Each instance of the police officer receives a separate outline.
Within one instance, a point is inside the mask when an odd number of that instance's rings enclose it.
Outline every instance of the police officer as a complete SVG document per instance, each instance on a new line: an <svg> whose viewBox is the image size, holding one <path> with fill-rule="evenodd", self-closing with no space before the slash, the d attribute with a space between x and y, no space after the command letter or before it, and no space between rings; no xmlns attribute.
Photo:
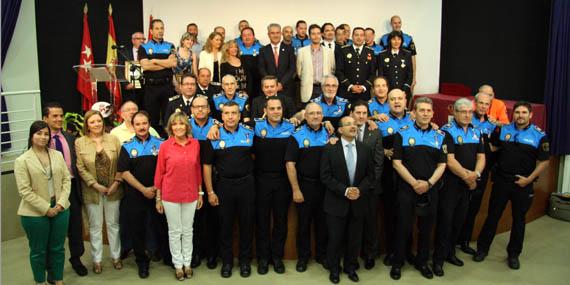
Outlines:
<svg viewBox="0 0 570 285"><path fill-rule="evenodd" d="M254 132L247 126L239 123L240 119L239 105L232 100L223 105L222 113L223 127L220 131L220 138L207 143L203 153L204 167L203 171L209 202L214 207L219 206L220 216L220 228L221 236L220 249L223 263L221 271L221 277L228 278L232 275L233 259L232 248L234 219L237 215L240 230L239 237L239 255L240 275L245 278L251 275L252 244L253 234L255 192L254 187L252 149ZM218 180L215 191L212 182L212 166L215 166L218 173Z"/></svg>
<svg viewBox="0 0 570 285"><path fill-rule="evenodd" d="M300 120L296 117L300 116L296 112L296 108L291 98L285 95L277 93L278 80L276 76L269 75L262 78L261 84L263 95L258 97L254 98L252 103L251 114L250 114L252 119L265 117L266 114L264 112L267 99L274 96L282 100L283 106L283 118L290 118L292 123L297 125Z"/></svg>
<svg viewBox="0 0 570 285"><path fill-rule="evenodd" d="M241 115L240 117L243 118L243 122L247 122L250 120L249 115L250 110L248 98L247 94L241 92L237 93L237 80L232 74L228 74L222 77L222 92L219 93L213 96L210 102L211 107L212 105L213 117L218 120L221 120L222 108L225 104L231 101L235 102L238 104Z"/></svg>
<svg viewBox="0 0 570 285"><path fill-rule="evenodd" d="M416 69L417 71L416 62L416 55L417 53L415 44L412 36L406 33L403 33L401 28L402 24L401 18L397 15L391 16L390 24L394 32L395 31L402 32L402 44L402 48L410 52L411 54L412 65L413 73L413 79L411 88L412 92L416 84ZM383 46L384 50L389 48L389 42L388 37L390 33L386 33L378 41L379 45Z"/></svg>
<svg viewBox="0 0 570 285"><path fill-rule="evenodd" d="M407 100L410 101L412 93L413 71L410 52L401 48L402 38L403 37L401 32L393 31L388 35L389 47L378 55L378 75L386 77L388 81L389 90L396 88L401 89L406 92Z"/></svg>
<svg viewBox="0 0 570 285"><path fill-rule="evenodd" d="M469 200L469 193L475 189L485 165L485 155L481 131L471 124L473 115L471 99L461 98L454 103L454 120L441 128L446 133L447 161L447 168L444 174L445 185L439 195L438 222L436 232L435 250L433 256L433 271L436 276L444 276L443 266L444 260L456 266L463 266L463 262L455 254L455 243L467 214Z"/></svg>
<svg viewBox="0 0 570 285"><path fill-rule="evenodd" d="M469 206L465 220L458 238L457 242L461 250L468 254L473 255L477 252L469 245L472 235L476 217L479 211L484 193L485 192L489 176L489 171L494 164L494 156L490 149L490 137L497 125L489 120L487 112L491 104L491 96L481 92L475 95L475 110L473 113L471 124L480 130L482 135L485 152L485 167L481 173L481 177L477 181L477 186L474 190L469 192Z"/></svg>
<svg viewBox="0 0 570 285"><path fill-rule="evenodd" d="M338 127L338 123L340 119L348 114L349 110L349 104L348 100L340 97L336 96L339 84L338 79L333 75L324 75L321 85L322 86L323 94L320 96L309 101L320 105L323 111L324 121L329 121L335 129Z"/></svg>
<svg viewBox="0 0 570 285"><path fill-rule="evenodd" d="M433 116L433 104L430 98L422 97L416 100L414 104L415 122L412 126L402 128L394 138L392 159L394 168L398 174L396 199L398 207L398 220L396 231L394 254L390 275L392 279L397 280L401 278L401 268L404 262L404 257L406 249L406 241L411 231L416 216L419 217L418 225L419 231L417 256L415 262L415 267L424 277L429 279L433 278L433 274L427 264L432 229L435 219L437 207L439 183L446 166L446 161L444 141L445 136L443 132L432 128L430 123Z"/></svg>
<svg viewBox="0 0 570 285"><path fill-rule="evenodd" d="M155 19L151 21L151 31L153 38L143 45L138 49L139 53L138 57L144 72L145 82L145 99L144 97L145 108L150 115L151 125L162 134L164 134L163 128L160 125L160 121L166 110L168 99L175 94L172 82L173 74L172 68L177 64L174 45L170 42L164 41L164 25L161 19Z"/></svg>
<svg viewBox="0 0 570 285"><path fill-rule="evenodd" d="M158 153L162 140L149 134L149 115L144 111L140 111L132 116L132 124L137 134L128 142L123 144L116 169L122 173L123 178L127 183L121 215L126 216L126 226L131 233L134 244L134 251L138 268L138 274L140 278L147 278L149 274L149 259L145 252L146 246L145 242L147 221L150 216L151 227L155 230L160 252L166 263L171 259L169 248L167 226L165 216L157 213L154 200L157 190L153 185Z"/></svg>
<svg viewBox="0 0 570 285"><path fill-rule="evenodd" d="M395 204L396 204L396 189L394 184L395 176L394 169L392 165L393 147L394 137L400 129L412 127L413 121L410 114L406 113L406 97L404 92L398 89L394 89L388 93L388 99L390 110L388 114L381 114L378 116L380 120L378 124L379 131L382 137L382 141L384 149L384 164L381 181L382 183L382 194L380 198L384 207L384 227L386 250L386 255L383 261L386 266L390 266L393 257L394 249L397 216Z"/></svg>
<svg viewBox="0 0 570 285"><path fill-rule="evenodd" d="M299 48L310 45L311 41L307 34L307 25L306 21L302 20L300 20L296 22L296 34L292 39L292 45L296 55L297 53Z"/></svg>
<svg viewBox="0 0 570 285"><path fill-rule="evenodd" d="M374 41L375 35L375 31L373 28L367 27L365 30L365 42L366 46L370 48L374 51L374 55L377 56L383 49L384 51L384 47L378 44Z"/></svg>
<svg viewBox="0 0 570 285"><path fill-rule="evenodd" d="M320 163L322 151L328 140L329 136L326 129L322 126L323 112L319 104L310 102L305 108L304 114L306 123L298 128L288 142L285 158L288 178L292 188L293 200L297 204L298 216L297 249L298 259L296 266L298 272L306 271L308 261L311 256L311 223L314 222L315 229L316 251L315 258L318 263L324 264L326 256L327 240L327 231L323 207L324 187L320 180Z"/></svg>
<svg viewBox="0 0 570 285"><path fill-rule="evenodd" d="M497 150L497 164L493 176L493 190L490 198L488 215L479 237L477 245L477 252L473 257L473 261L480 262L485 259L496 232L498 222L509 200L512 204L512 225L510 239L507 249L508 257L508 266L515 270L520 268L519 256L522 251L525 226L525 215L532 203L533 197L533 183L547 166L549 161L549 143L546 134L531 122L532 114L531 104L525 101L518 101L513 108L513 123L501 127L497 127L491 136L491 145L493 150Z"/></svg>
<svg viewBox="0 0 570 285"><path fill-rule="evenodd" d="M356 27L353 31L353 44L343 46L336 55L336 75L341 85L340 96L347 99L352 102L358 100L368 101L370 98L370 91L372 84L372 80L376 73L376 63L374 53L372 49L364 45L364 29L360 27Z"/></svg>
<svg viewBox="0 0 570 285"><path fill-rule="evenodd" d="M167 122L171 114L179 111L184 112L187 116L191 116L191 109L190 107L193 100L195 98L197 86L197 80L195 76L190 74L183 74L181 78L181 82L180 87L181 95L177 95L170 98L167 106L163 122Z"/></svg>
<svg viewBox="0 0 570 285"><path fill-rule="evenodd" d="M268 263L272 261L275 272L280 274L285 272L285 267L282 260L284 255L284 248L287 235L287 218L292 194L285 167L285 153L289 139L296 127L283 117L283 106L280 99L274 96L267 99L265 108L266 118L255 119L255 126L254 147L256 176L256 200L257 218L256 239L259 274L266 274L268 270ZM274 224L271 232L271 224Z"/></svg>
<svg viewBox="0 0 570 285"><path fill-rule="evenodd" d="M221 92L221 87L218 85L211 84L211 72L208 68L204 67L203 67L199 69L198 70L198 74L197 79L198 81L196 94L207 96L209 98L214 97L212 96Z"/></svg>
<svg viewBox="0 0 570 285"><path fill-rule="evenodd" d="M381 114L389 115L390 109L390 105L388 101L388 85L387 81L385 77L380 76L373 79L372 98L368 102L368 106L371 118L375 120L379 120Z"/></svg>
<svg viewBox="0 0 570 285"><path fill-rule="evenodd" d="M255 38L255 34L254 29L248 26L249 27L244 27L241 31L240 37L237 39L240 55L240 59L248 72L247 79L247 91L250 97L250 103L253 98L258 96L261 94L260 87L260 80L261 80L257 66L258 66L258 57L259 53L262 46L259 41Z"/></svg>

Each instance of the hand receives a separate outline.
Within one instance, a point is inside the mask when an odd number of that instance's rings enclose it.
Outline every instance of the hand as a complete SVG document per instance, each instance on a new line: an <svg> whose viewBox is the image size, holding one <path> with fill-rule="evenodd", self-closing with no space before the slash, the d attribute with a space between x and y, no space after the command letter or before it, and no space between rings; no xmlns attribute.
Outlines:
<svg viewBox="0 0 570 285"><path fill-rule="evenodd" d="M432 128L432 129L437 130L439 129L439 127L436 123L432 122L430 122L430 124Z"/></svg>
<svg viewBox="0 0 570 285"><path fill-rule="evenodd" d="M466 173L464 177L463 178L464 182L467 184L474 182L476 183L476 181L478 178L477 173L473 171L466 170Z"/></svg>
<svg viewBox="0 0 570 285"><path fill-rule="evenodd" d="M367 120L369 126L368 129L369 131L373 131L378 129L378 124L372 120Z"/></svg>
<svg viewBox="0 0 570 285"><path fill-rule="evenodd" d="M359 85L354 85L350 87L350 91L353 93L361 93L359 92L360 88L359 90Z"/></svg>
<svg viewBox="0 0 570 285"><path fill-rule="evenodd" d="M385 156L390 160L392 159L393 153L393 149L384 149L384 156Z"/></svg>
<svg viewBox="0 0 570 285"><path fill-rule="evenodd" d="M338 142L339 138L337 137L333 137L329 138L329 143L332 145L334 145Z"/></svg>
<svg viewBox="0 0 570 285"><path fill-rule="evenodd" d="M297 126L301 123L297 118L293 117L294 118L289 119L290 124L291 123L295 126Z"/></svg>
<svg viewBox="0 0 570 285"><path fill-rule="evenodd" d="M53 208L49 208L46 214L46 216L50 217L54 217L59 213L57 209L55 207Z"/></svg>
<svg viewBox="0 0 570 285"><path fill-rule="evenodd" d="M108 196L111 195L117 191L119 184L120 183L115 182L113 183L112 183L110 187L108 189L107 194Z"/></svg>
<svg viewBox="0 0 570 285"><path fill-rule="evenodd" d="M197 209L201 209L203 205L203 196L201 195L198 196L197 205Z"/></svg>
<svg viewBox="0 0 570 285"><path fill-rule="evenodd" d="M246 117L247 118L243 118L243 122L246 123L250 121L250 118Z"/></svg>
<svg viewBox="0 0 570 285"><path fill-rule="evenodd" d="M410 90L412 93L412 95L417 82L415 81L417 80L413 79L412 84Z"/></svg>
<svg viewBox="0 0 570 285"><path fill-rule="evenodd" d="M213 192L212 192L208 194L208 200L211 206L215 206L214 207L219 205L219 200L217 195Z"/></svg>
<svg viewBox="0 0 570 285"><path fill-rule="evenodd" d="M210 129L207 134L207 139L212 140L218 140L219 138L219 127L217 125L213 125Z"/></svg>
<svg viewBox="0 0 570 285"><path fill-rule="evenodd" d="M150 187L145 187L143 192L142 192L144 196L148 199L153 199L155 197L156 193L156 189L152 186Z"/></svg>
<svg viewBox="0 0 570 285"><path fill-rule="evenodd" d="M376 115L376 119L381 122L387 122L389 119L388 115L387 115L383 113L381 114Z"/></svg>
<svg viewBox="0 0 570 285"><path fill-rule="evenodd" d="M130 83L126 85L125 88L126 90L130 90L134 89L134 85L131 83Z"/></svg>
<svg viewBox="0 0 570 285"><path fill-rule="evenodd" d="M475 181L473 182L471 182L467 183L468 189L471 190L475 190L477 186L477 182Z"/></svg>
<svg viewBox="0 0 570 285"><path fill-rule="evenodd" d="M350 200L356 200L360 197L360 193L358 188L356 187L349 187L348 190L347 194L347 198Z"/></svg>
<svg viewBox="0 0 570 285"><path fill-rule="evenodd" d="M277 91L279 92L283 90L284 88L282 84L280 83L278 83L277 86Z"/></svg>
<svg viewBox="0 0 570 285"><path fill-rule="evenodd" d="M93 188L102 194L106 195L109 190L108 188L103 186L98 183L95 183L93 186Z"/></svg>
<svg viewBox="0 0 570 285"><path fill-rule="evenodd" d="M155 206L158 213L160 214L164 214L164 209L163 205L161 201L156 201L156 202Z"/></svg>
<svg viewBox="0 0 570 285"><path fill-rule="evenodd" d="M297 189L293 191L293 201L296 203L303 203L304 201L304 197L300 189Z"/></svg>
<svg viewBox="0 0 570 285"><path fill-rule="evenodd" d="M324 121L324 126L327 131L328 134L330 135L334 134L335 130L334 126L329 122L331 121Z"/></svg>
<svg viewBox="0 0 570 285"><path fill-rule="evenodd" d="M427 181L421 180L417 180L417 182L414 186L414 191L418 194L422 194L426 193L429 189L429 185Z"/></svg>
<svg viewBox="0 0 570 285"><path fill-rule="evenodd" d="M525 187L529 184L533 182L533 181L528 178L521 175L514 175L519 179L515 181L515 185L516 184L520 187Z"/></svg>

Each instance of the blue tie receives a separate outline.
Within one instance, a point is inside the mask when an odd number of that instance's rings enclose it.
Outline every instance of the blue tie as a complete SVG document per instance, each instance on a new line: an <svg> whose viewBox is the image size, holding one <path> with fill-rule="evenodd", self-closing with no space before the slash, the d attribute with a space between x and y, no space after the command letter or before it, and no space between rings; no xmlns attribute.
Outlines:
<svg viewBox="0 0 570 285"><path fill-rule="evenodd" d="M55 147L57 151L61 152L65 160L65 154L64 152L62 143L59 137L59 135L54 135L53 138L55 142Z"/></svg>
<svg viewBox="0 0 570 285"><path fill-rule="evenodd" d="M348 149L347 156L347 165L350 183L351 187L353 185L356 167L356 160L353 152L353 148L354 144L350 143L346 145Z"/></svg>

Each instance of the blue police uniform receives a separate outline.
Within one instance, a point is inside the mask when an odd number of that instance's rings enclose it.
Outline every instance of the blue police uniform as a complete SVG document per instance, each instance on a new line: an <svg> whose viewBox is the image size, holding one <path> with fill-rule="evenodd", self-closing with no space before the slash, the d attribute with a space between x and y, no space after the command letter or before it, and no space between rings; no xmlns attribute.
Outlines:
<svg viewBox="0 0 570 285"><path fill-rule="evenodd" d="M222 91L212 97L210 106L213 107L213 117L218 120L221 120L221 114L223 105L231 101L236 102L239 106L239 110L242 115L242 119L248 117L249 117L249 108L248 95L244 93L240 92L236 92L233 98L229 99L226 95L224 91Z"/></svg>
<svg viewBox="0 0 570 285"><path fill-rule="evenodd" d="M299 48L301 48L307 46L311 44L311 41L309 37L308 36L304 39L302 39L298 38L298 35L295 35L292 39L292 45L296 55L297 53Z"/></svg>
<svg viewBox="0 0 570 285"><path fill-rule="evenodd" d="M217 124L217 120L214 119L210 117L207 120L206 124L203 126L198 125L195 120L196 119L192 117L192 118L188 119L192 129L192 134L194 138L200 141L204 141L207 140L207 134L211 127L215 124Z"/></svg>
<svg viewBox="0 0 570 285"><path fill-rule="evenodd" d="M403 37L402 42L402 48L408 50L414 57L417 53L416 52L415 45L413 41L413 37L410 35L402 32ZM389 48L388 37L390 33L386 33L379 39L378 44L382 46L385 50Z"/></svg>
<svg viewBox="0 0 570 285"><path fill-rule="evenodd" d="M384 103L380 103L376 97L374 97L368 101L368 108L371 115L387 114L390 112L390 108L388 100L387 99Z"/></svg>
<svg viewBox="0 0 570 285"><path fill-rule="evenodd" d="M378 44L377 45L374 41L373 45L369 46L368 47L373 49L374 53L375 57L376 56L385 49L384 48L384 47Z"/></svg>
<svg viewBox="0 0 570 285"><path fill-rule="evenodd" d="M349 101L346 99L341 97L335 96L331 105L327 104L325 100L324 95L318 97L310 100L310 102L316 103L320 105L323 111L323 121L330 121L334 128L336 129L340 120L343 116L347 115L348 111Z"/></svg>
<svg viewBox="0 0 570 285"><path fill-rule="evenodd" d="M411 118L410 114L406 113L402 118L395 117L392 113L388 112L389 121L383 122L379 122L378 127L381 133L383 138L384 148L390 149L393 148L392 143L394 138L388 139L389 137L395 135L398 131L406 126L411 126L414 122Z"/></svg>

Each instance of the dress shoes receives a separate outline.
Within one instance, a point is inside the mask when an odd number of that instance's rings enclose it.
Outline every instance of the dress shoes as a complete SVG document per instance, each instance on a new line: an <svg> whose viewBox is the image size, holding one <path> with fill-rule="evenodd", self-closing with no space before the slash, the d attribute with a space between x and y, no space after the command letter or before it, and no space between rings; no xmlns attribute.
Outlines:
<svg viewBox="0 0 570 285"><path fill-rule="evenodd" d="M215 257L208 257L207 262L207 264L206 264L209 269L215 269L217 266L217 258Z"/></svg>
<svg viewBox="0 0 570 285"><path fill-rule="evenodd" d="M467 241L459 244L460 249L465 253L471 255L475 255L476 253L475 249L471 248L468 241Z"/></svg>
<svg viewBox="0 0 570 285"><path fill-rule="evenodd" d="M356 272L355 270L352 270L345 273L347 274L349 279L354 282L359 282L359 277Z"/></svg>
<svg viewBox="0 0 570 285"><path fill-rule="evenodd" d="M307 269L307 261L305 260L298 260L296 264L296 271L299 272L305 272Z"/></svg>
<svg viewBox="0 0 570 285"><path fill-rule="evenodd" d="M444 276L443 265L442 263L434 263L432 269L433 267L433 274L439 277L440 277Z"/></svg>
<svg viewBox="0 0 570 285"><path fill-rule="evenodd" d="M200 266L201 264L201 258L197 255L193 255L191 261L191 265L190 263L191 268L196 268Z"/></svg>
<svg viewBox="0 0 570 285"><path fill-rule="evenodd" d="M339 273L330 273L329 276L329 280L334 284L338 284L340 281L340 277Z"/></svg>
<svg viewBox="0 0 570 285"><path fill-rule="evenodd" d="M285 271L285 267L283 261L279 259L273 261L274 269L275 272L279 274L283 274Z"/></svg>
<svg viewBox="0 0 570 285"><path fill-rule="evenodd" d="M516 270L518 270L520 267L520 262L518 258L519 257L513 256L509 256L507 262L508 260L508 265L511 269Z"/></svg>
<svg viewBox="0 0 570 285"><path fill-rule="evenodd" d="M392 266L391 270L390 271L390 277L394 280L399 280L401 277L401 267L399 266Z"/></svg>
<svg viewBox="0 0 570 285"><path fill-rule="evenodd" d="M72 267L74 271L75 271L77 275L82 276L86 276L88 273L88 269L80 262L76 263L72 263Z"/></svg>
<svg viewBox="0 0 570 285"><path fill-rule="evenodd" d="M223 264L221 270L221 277L226 278L227 278L231 277L232 273L232 265L230 264Z"/></svg>
<svg viewBox="0 0 570 285"><path fill-rule="evenodd" d="M392 266L392 264L393 254L388 254L384 257L383 262L383 264L386 266Z"/></svg>
<svg viewBox="0 0 570 285"><path fill-rule="evenodd" d="M464 265L464 262L457 257L458 256L453 255L451 256L449 256L446 260L447 262L456 266L460 267Z"/></svg>
<svg viewBox="0 0 570 285"><path fill-rule="evenodd" d="M473 261L477 262L481 262L486 258L487 254L488 253L483 252L479 252L479 250L473 257Z"/></svg>
<svg viewBox="0 0 570 285"><path fill-rule="evenodd" d="M413 266L419 271L420 271L421 275L425 278L429 279L433 279L433 274L429 267L425 264L421 265L417 265Z"/></svg>
<svg viewBox="0 0 570 285"><path fill-rule="evenodd" d="M264 275L268 273L268 266L269 268L268 261L266 260L259 260L258 263L257 269L257 273L261 275Z"/></svg>
<svg viewBox="0 0 570 285"><path fill-rule="evenodd" d="M141 279L145 279L149 277L149 270L148 266L139 266L138 269L138 275Z"/></svg>
<svg viewBox="0 0 570 285"><path fill-rule="evenodd" d="M376 259L369 257L364 260L364 268L368 270L369 270L375 267L375 260Z"/></svg>
<svg viewBox="0 0 570 285"><path fill-rule="evenodd" d="M240 264L240 276L246 278L250 276L251 274L251 265L248 263L242 263L244 264Z"/></svg>

